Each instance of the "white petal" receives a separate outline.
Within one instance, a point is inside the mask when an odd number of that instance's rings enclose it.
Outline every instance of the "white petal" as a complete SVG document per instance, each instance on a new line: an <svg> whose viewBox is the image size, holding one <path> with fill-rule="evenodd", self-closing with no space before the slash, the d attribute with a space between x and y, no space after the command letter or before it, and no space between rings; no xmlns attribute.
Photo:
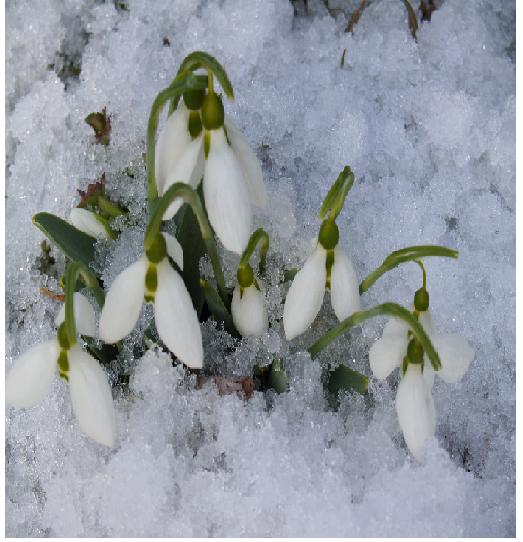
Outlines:
<svg viewBox="0 0 523 542"><path fill-rule="evenodd" d="M424 311L419 314L419 319L418 317L419 322L423 327L430 339L434 333L434 326L430 310L426 311Z"/></svg>
<svg viewBox="0 0 523 542"><path fill-rule="evenodd" d="M240 165L225 138L223 129L211 131L211 145L205 168L203 187L206 209L212 226L225 248L238 254L242 253L246 246L251 233L252 217L248 195Z"/></svg>
<svg viewBox="0 0 523 542"><path fill-rule="evenodd" d="M7 377L5 390L6 402L17 408L29 408L39 403L47 394L54 378L57 373L57 362L59 347L56 338L43 343L35 345L18 358Z"/></svg>
<svg viewBox="0 0 523 542"><path fill-rule="evenodd" d="M178 156L176 161L169 172L160 192L162 196L173 184L181 182L189 185L193 188L197 187L202 177L204 165L203 144L203 138L200 136L194 140L189 142ZM164 214L164 220L170 220L176 213L183 204L183 200L178 198L173 201Z"/></svg>
<svg viewBox="0 0 523 542"><path fill-rule="evenodd" d="M435 409L431 393L421 372L421 367L410 364L399 385L396 398L396 409L400 426L402 430L406 443L412 454L418 461L422 462L424 447L427 439L434 435L435 427Z"/></svg>
<svg viewBox="0 0 523 542"><path fill-rule="evenodd" d="M156 145L155 162L155 171L158 193L163 194L166 181L178 160L179 157L191 141L191 137L188 131L188 125L189 113L184 103L180 101L178 108L172 113L160 131Z"/></svg>
<svg viewBox="0 0 523 542"><path fill-rule="evenodd" d="M302 269L296 274L286 297L284 308L283 319L285 334L288 341L303 333L309 327L316 317L322 305L325 288L326 276L326 251L318 244L316 248L306 261Z"/></svg>
<svg viewBox="0 0 523 542"><path fill-rule="evenodd" d="M109 235L103 224L97 220L95 214L92 212L82 208L74 208L70 214L70 221L73 226L79 230L95 238L110 239Z"/></svg>
<svg viewBox="0 0 523 542"><path fill-rule="evenodd" d="M106 343L114 343L122 339L132 331L139 317L143 301L145 288L145 276L148 264L145 256L140 259L127 268L117 276L107 293L104 306L101 313L99 328L100 338Z"/></svg>
<svg viewBox="0 0 523 542"><path fill-rule="evenodd" d="M335 250L334 261L331 271L331 304L337 317L340 321L347 318L352 314L360 310L360 306L359 283L354 269L351 262L346 253L342 249L337 247Z"/></svg>
<svg viewBox="0 0 523 542"><path fill-rule="evenodd" d="M240 163L244 176L251 203L259 207L265 207L267 203L267 194L263 179L261 164L240 129L234 124L232 120L226 117L225 121L225 125L232 149Z"/></svg>
<svg viewBox="0 0 523 542"><path fill-rule="evenodd" d="M84 433L99 443L111 447L115 444L116 429L115 414L111 391L106 373L95 359L86 352L77 347L73 347L68 353L69 367L69 384L72 407L81 429Z"/></svg>
<svg viewBox="0 0 523 542"><path fill-rule="evenodd" d="M193 307L190 296L182 279L165 259L158 264L158 287L155 297L155 321L159 336L165 344L183 363L192 368L201 368L203 364L203 349L201 332L196 312Z"/></svg>
<svg viewBox="0 0 523 542"><path fill-rule="evenodd" d="M396 368L400 366L406 354L408 342L407 333L399 335L385 335L373 344L369 352L369 361L370 367L374 375L379 379L384 379Z"/></svg>
<svg viewBox="0 0 523 542"><path fill-rule="evenodd" d="M86 335L94 337L96 333L96 320L94 308L85 296L78 292L75 292L73 299L74 317L75 319L77 332L82 335ZM63 304L60 309L55 319L55 325L58 327L65 321L65 304Z"/></svg>
<svg viewBox="0 0 523 542"><path fill-rule="evenodd" d="M267 331L268 325L268 317L266 304L263 294L253 285L244 289L243 295L240 295L240 288L238 283L234 289L231 307L232 316L236 329L240 332L242 336L258 336L262 335Z"/></svg>
<svg viewBox="0 0 523 542"><path fill-rule="evenodd" d="M449 383L456 383L462 378L468 369L474 357L474 350L465 338L457 334L444 334L442 335L436 335L432 337L433 344L440 357L441 364L441 368L437 373L443 380Z"/></svg>
<svg viewBox="0 0 523 542"><path fill-rule="evenodd" d="M166 242L166 247L167 253L172 260L176 263L181 270L183 270L183 248L175 237L165 232L161 232Z"/></svg>
<svg viewBox="0 0 523 542"><path fill-rule="evenodd" d="M431 389L432 391L433 384L434 382L435 372L430 361L430 360L426 354L424 356L424 362L423 375L426 383L430 391Z"/></svg>
<svg viewBox="0 0 523 542"><path fill-rule="evenodd" d="M406 337L410 328L404 321L397 318L390 318L387 322L383 330L382 337L389 336L404 336Z"/></svg>

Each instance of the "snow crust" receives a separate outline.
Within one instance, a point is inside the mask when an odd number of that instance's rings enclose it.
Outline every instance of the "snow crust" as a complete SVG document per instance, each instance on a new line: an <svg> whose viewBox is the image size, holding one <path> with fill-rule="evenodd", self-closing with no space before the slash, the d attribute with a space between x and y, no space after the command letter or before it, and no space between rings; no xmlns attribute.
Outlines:
<svg viewBox="0 0 523 542"><path fill-rule="evenodd" d="M117 241L99 241L97 265L107 285L140 254L146 218L143 158L146 122L153 97L171 81L182 58L193 49L209 51L224 64L235 88L236 102L224 104L261 159L270 203L254 217L272 236L266 285L272 326L264 337L235 342L211 322L203 324L205 365L223 376L245 376L278 353L290 378L290 392L280 395L255 393L248 402L235 395L221 396L213 383L198 389L194 376L171 364L167 355L153 348L141 359L134 354L139 331L151 322L152 312L145 309L136 332L126 339L124 353L109 369L113 379L118 371L130 374L130 395L115 389L119 436L115 450L105 450L82 435L73 416L65 383L57 381L45 402L27 412L6 408L6 528L8 536L515 536L515 1L446 0L418 30L418 44L411 38L402 1L376 0L365 10L353 34L343 33L347 19L340 10L334 19L321 1L287 3L281 0L250 0L149 2L134 0L126 3L46 0L35 18L32 1L9 2L6 7L7 194L6 209L6 371L27 347L52 336L57 303L38 292L41 286L57 291L64 258L54 249L56 276L42 277L34 267L42 235L31 223L31 216L42 209L66 217L78 200L76 192L106 173L109 193L131 210L130 226ZM371 378L368 396L344 395L337 411L326 402L321 381L322 366L346 363L370 375L367 350L380 334L384 321L370 321L335 343L315 362L301 351L336 321L326 295L322 318L305 337L286 343L280 321L287 286L280 284L283 269L301 265L319 228L317 212L327 189L345 164L352 166L357 179L338 222L343 246L352 256L360 280L391 251L411 244L443 244L460 250L459 261L427 260L428 286L437 330L464 334L478 351L465 379L452 387L437 379L434 389L438 428L421 466L408 454L394 413L397 374L382 383ZM389 300L409 305L420 282L419 269L412 264L385 275L362 299L362 307ZM97 145L84 116L105 107L112 118L110 146ZM233 285L235 256L224 254L228 284ZM336 2L341 9L350 14L358 2ZM205 260L201 269L212 275Z"/></svg>

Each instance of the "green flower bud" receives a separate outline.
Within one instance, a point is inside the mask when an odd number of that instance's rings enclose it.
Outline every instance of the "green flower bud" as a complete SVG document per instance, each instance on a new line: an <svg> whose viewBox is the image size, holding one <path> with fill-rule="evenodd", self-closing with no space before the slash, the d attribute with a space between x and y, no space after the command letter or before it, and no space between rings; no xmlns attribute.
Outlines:
<svg viewBox="0 0 523 542"><path fill-rule="evenodd" d="M146 273L145 282L147 293L152 293L156 292L158 284L158 280L157 271L156 265L149 265Z"/></svg>
<svg viewBox="0 0 523 542"><path fill-rule="evenodd" d="M190 134L192 139L197 138L201 134L202 130L202 124L200 114L198 111L190 111L189 115L188 126L188 130Z"/></svg>
<svg viewBox="0 0 523 542"><path fill-rule="evenodd" d="M241 288L246 288L251 286L254 282L254 275L251 266L247 264L248 265L243 265L238 268L237 273L237 279L239 284Z"/></svg>
<svg viewBox="0 0 523 542"><path fill-rule="evenodd" d="M148 259L151 263L158 263L162 261L165 257L167 252L166 249L166 244L164 236L160 233L158 233L155 239L150 248L146 251L146 255Z"/></svg>
<svg viewBox="0 0 523 542"><path fill-rule="evenodd" d="M59 326L58 330L57 337L60 347L64 350L68 350L70 347L70 345L66 329L65 322L64 322Z"/></svg>
<svg viewBox="0 0 523 542"><path fill-rule="evenodd" d="M205 89L201 89L199 90L190 90L184 93L183 94L183 99L188 109L193 111L201 109L205 96Z"/></svg>
<svg viewBox="0 0 523 542"><path fill-rule="evenodd" d="M421 364L423 361L424 352L423 348L421 344L417 339L413 338L408 344L407 351L407 357L410 363L417 364Z"/></svg>
<svg viewBox="0 0 523 542"><path fill-rule="evenodd" d="M327 250L331 250L335 248L339 241L339 230L335 222L331 220L325 220L322 224L320 229L319 236L319 241L322 246Z"/></svg>
<svg viewBox="0 0 523 542"><path fill-rule="evenodd" d="M201 110L202 122L204 127L208 130L220 129L224 123L224 110L221 98L213 92L205 97Z"/></svg>
<svg viewBox="0 0 523 542"><path fill-rule="evenodd" d="M422 287L415 292L414 301L414 306L417 311L423 312L428 310L429 306L429 294L426 289Z"/></svg>

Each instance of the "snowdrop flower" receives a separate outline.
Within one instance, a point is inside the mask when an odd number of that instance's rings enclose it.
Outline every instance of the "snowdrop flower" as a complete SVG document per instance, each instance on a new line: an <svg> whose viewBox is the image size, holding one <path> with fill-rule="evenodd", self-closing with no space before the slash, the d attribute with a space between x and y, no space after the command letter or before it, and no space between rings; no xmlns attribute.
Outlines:
<svg viewBox="0 0 523 542"><path fill-rule="evenodd" d="M58 374L68 381L73 412L78 420L81 430L98 443L111 447L114 443L116 431L115 424L115 416L111 390L105 373L96 360L77 345L70 346L64 326L65 307L61 309L55 321L58 327L58 337L34 346L17 359L7 378L6 385L6 401L16 408L30 408L42 401L47 394L54 379ZM76 291L73 298L74 312L77 330L80 334L94 336L96 330L94 309L85 297Z"/></svg>
<svg viewBox="0 0 523 542"><path fill-rule="evenodd" d="M238 281L233 292L231 308L232 316L235 327L240 332L242 336L261 336L267 331L268 325L268 318L267 309L264 297L261 291L259 283L255 278L251 267L248 265L239 267L237 274Z"/></svg>
<svg viewBox="0 0 523 542"><path fill-rule="evenodd" d="M81 231L95 238L110 239L111 236L108 230L108 226L104 219L92 212L82 208L76 207L71 211L69 219L72 225Z"/></svg>
<svg viewBox="0 0 523 542"><path fill-rule="evenodd" d="M247 243L251 231L252 219L251 203L261 207L266 205L267 197L259 161L240 130L225 116L221 99L213 93L196 92L184 94L184 100L168 119L158 137L155 160L158 192L162 196L175 182L183 182L196 189L203 176L203 190L206 208L210 222L217 235L228 250L241 254ZM171 219L182 205L182 200L174 200L164 215L165 220Z"/></svg>
<svg viewBox="0 0 523 542"><path fill-rule="evenodd" d="M417 340L410 337L408 326L400 320L392 319L385 326L382 337L369 350L369 361L372 372L378 379L385 379L396 367L403 367L404 373L398 388L396 400L396 409L399 423L407 445L414 457L421 462L423 458L423 452L426 440L435 434L435 412L431 391L435 373L431 364ZM446 382L455 383L461 379L466 372L474 356L474 350L464 338L456 334L434 334L430 313L426 310L419 312L419 321L423 326L440 357L441 367L436 373Z"/></svg>
<svg viewBox="0 0 523 542"><path fill-rule="evenodd" d="M201 368L203 364L203 352L201 332L196 312L193 307L190 296L182 279L168 261L167 255L171 257L178 266L183 269L183 249L174 237L166 233L162 233L157 236L150 250L118 275L108 291L100 320L100 338L108 343L114 343L122 339L132 331L139 317L143 301L154 303L155 320L158 333L162 341L183 363L192 368Z"/></svg>
<svg viewBox="0 0 523 542"><path fill-rule="evenodd" d="M360 309L359 287L357 277L349 257L338 245L339 237L338 228L334 221L327 220L322 223L318 240L312 253L307 259L301 270L296 274L287 295L284 306L283 321L286 337L289 341L304 332L313 322L322 306L325 289L329 286L331 293L331 303L337 318L341 321Z"/></svg>

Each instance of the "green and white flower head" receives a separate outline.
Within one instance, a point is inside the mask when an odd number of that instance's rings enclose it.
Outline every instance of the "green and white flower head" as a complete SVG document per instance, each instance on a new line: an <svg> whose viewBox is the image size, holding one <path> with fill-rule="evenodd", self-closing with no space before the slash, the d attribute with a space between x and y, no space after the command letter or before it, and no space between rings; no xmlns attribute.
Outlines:
<svg viewBox="0 0 523 542"><path fill-rule="evenodd" d="M183 363L192 368L201 368L203 364L203 352L201 332L196 312L193 307L191 299L183 280L169 262L167 255L183 270L183 251L177 240L167 233L160 233L150 250L118 275L108 291L100 320L100 338L106 343L115 343L130 333L137 323L144 300L154 304L155 321L157 330L161 340Z"/></svg>
<svg viewBox="0 0 523 542"><path fill-rule="evenodd" d="M233 292L231 308L232 317L236 328L244 337L249 336L260 336L267 332L268 326L268 316L265 298L262 292L263 285L255 277L249 265L248 268L239 269L237 275L238 280Z"/></svg>
<svg viewBox="0 0 523 542"><path fill-rule="evenodd" d="M265 230L260 228L252 233L240 260L237 270L237 283L234 288L231 306L231 311L234 324L237 330L244 336L260 336L266 333L268 326L268 316L263 284L255 275L249 261L255 250L260 245L259 258L259 272L263 273L265 269L266 257L269 247L269 236Z"/></svg>
<svg viewBox="0 0 523 542"><path fill-rule="evenodd" d="M34 346L17 359L6 380L6 401L16 408L30 408L40 403L49 392L53 380L59 375L68 381L73 411L83 432L97 442L110 447L114 445L116 433L115 416L111 390L106 374L95 359L76 344L70 345L64 328L65 307L62 307L55 321L58 328L57 337L43 343ZM76 292L73 299L74 316L78 333L83 335L94 336L96 332L95 313L89 301L81 294Z"/></svg>
<svg viewBox="0 0 523 542"><path fill-rule="evenodd" d="M356 274L351 261L347 254L339 245L339 230L335 220L342 208L346 195L352 185L354 176L347 166L342 172L327 195L319 216L323 218L330 209L330 216L322 223L317 241L313 241L314 249L294 278L285 300L283 321L286 338L290 340L303 333L314 321L322 306L325 289L329 287L331 294L331 304L337 317L341 321L360 310L359 286Z"/></svg>
<svg viewBox="0 0 523 542"><path fill-rule="evenodd" d="M431 392L435 373L447 383L456 383L464 376L474 357L474 351L466 339L457 334L435 334L428 306L428 294L425 288L421 288L416 294L414 311L439 355L441 366L439 370L435 371L419 343L410 335L408 326L404 322L393 319L386 324L382 336L369 350L369 361L372 372L378 379L384 379L395 369L401 367L402 378L398 387L396 399L396 409L400 426L404 435L405 441L413 456L421 463L426 442L435 433L435 411ZM420 306L420 291L425 302Z"/></svg>
<svg viewBox="0 0 523 542"><path fill-rule="evenodd" d="M90 236L107 240L111 238L108 228L108 224L102 217L91 211L78 207L72 209L69 220L74 227Z"/></svg>
<svg viewBox="0 0 523 542"><path fill-rule="evenodd" d="M159 133L155 154L155 165L158 193L163 196L174 183L182 182L196 189L203 177L203 190L206 208L211 225L226 248L241 255L251 234L252 218L251 204L261 207L266 205L267 197L260 163L242 133L225 115L221 98L210 87L208 95L203 91L186 93ZM182 205L182 199L177 199L171 203L164 215L164 220L170 220Z"/></svg>

